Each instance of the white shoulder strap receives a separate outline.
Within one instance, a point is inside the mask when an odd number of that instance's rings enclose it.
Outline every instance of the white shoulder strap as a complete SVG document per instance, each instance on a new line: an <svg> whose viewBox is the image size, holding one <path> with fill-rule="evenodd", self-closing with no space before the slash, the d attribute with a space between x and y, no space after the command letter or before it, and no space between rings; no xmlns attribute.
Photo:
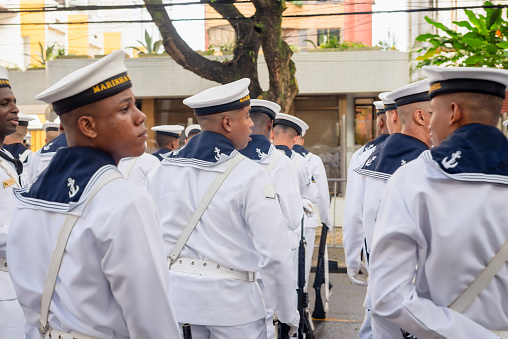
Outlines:
<svg viewBox="0 0 508 339"><path fill-rule="evenodd" d="M23 164L31 152L31 150L30 149L26 149L19 157L19 159Z"/></svg>
<svg viewBox="0 0 508 339"><path fill-rule="evenodd" d="M310 159L312 153L310 152L309 151L305 157L304 156L305 160L306 160Z"/></svg>
<svg viewBox="0 0 508 339"><path fill-rule="evenodd" d="M229 161L225 171L216 176L216 177L200 202L195 212L191 217L177 241L168 258L170 259L171 265L178 258L182 250L203 214L213 197L230 173L238 163L242 161L245 157L239 153Z"/></svg>
<svg viewBox="0 0 508 339"><path fill-rule="evenodd" d="M125 170L125 177L128 178L129 178L131 172L134 166L139 159L139 157L133 157L128 160L128 163Z"/></svg>
<svg viewBox="0 0 508 339"><path fill-rule="evenodd" d="M297 172L299 172L301 164L302 164L302 158L304 157L298 156L297 155L295 162L295 167Z"/></svg>
<svg viewBox="0 0 508 339"><path fill-rule="evenodd" d="M19 179L19 177L15 169L11 166L6 166L4 162L6 162L8 161L1 158L0 159L0 165L8 175L11 178L15 180L17 186L20 187L21 187L21 183Z"/></svg>
<svg viewBox="0 0 508 339"><path fill-rule="evenodd" d="M66 218L63 226L60 232L56 245L55 250L52 256L41 299L40 322L41 327L39 329L40 333L44 334L48 331L49 327L48 319L51 300L55 287L57 278L60 268L68 239L75 224L78 219L78 216L69 214ZM124 177L120 173L115 171L115 172L108 175L93 189L88 199L87 204L92 200L97 192L105 185L115 179Z"/></svg>
<svg viewBox="0 0 508 339"><path fill-rule="evenodd" d="M508 259L508 238L501 248L491 260L481 273L476 278L448 307L460 313L463 313L484 289L488 286L491 281L503 267Z"/></svg>
<svg viewBox="0 0 508 339"><path fill-rule="evenodd" d="M283 153L277 150L274 150L269 162L269 163L266 168L267 173L270 174L273 169L278 162L281 157L282 157Z"/></svg>

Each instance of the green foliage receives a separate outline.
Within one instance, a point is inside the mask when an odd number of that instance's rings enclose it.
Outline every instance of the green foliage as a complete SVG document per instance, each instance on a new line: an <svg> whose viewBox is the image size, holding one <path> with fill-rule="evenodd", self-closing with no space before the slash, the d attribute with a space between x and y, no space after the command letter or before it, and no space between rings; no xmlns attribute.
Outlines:
<svg viewBox="0 0 508 339"><path fill-rule="evenodd" d="M453 21L457 26L465 28L468 32L464 34L455 31L425 16L427 22L438 29L442 35L428 33L419 35L416 39L417 42L426 42L427 46L415 50L416 53L424 53L416 58L418 62L417 68L427 65L435 65L469 67L487 67L508 69L508 22L503 17L503 8L485 8L485 14L476 14L469 10L464 10L469 21ZM484 6L494 6L491 2L485 1Z"/></svg>
<svg viewBox="0 0 508 339"><path fill-rule="evenodd" d="M339 43L341 44L337 47L341 49L341 50L345 50L350 48L361 47L368 47L370 46L366 45L359 41L355 42L351 41L343 41L345 42ZM330 39L330 41L332 37L333 38L332 36Z"/></svg>
<svg viewBox="0 0 508 339"><path fill-rule="evenodd" d="M38 55L37 57L31 56L32 59L35 60L38 65L32 65L34 64L29 65L33 68L34 67L41 66L45 66L48 61L53 60L61 56L65 55L65 49L63 48L59 45L55 43L53 45L49 46L48 46L45 50L43 45L39 42L38 41L39 49Z"/></svg>
<svg viewBox="0 0 508 339"><path fill-rule="evenodd" d="M153 40L151 36L149 34L145 28L145 40L144 42L137 40L137 42L142 46L140 47L130 46L126 48L131 48L135 50L139 51L139 54L160 54L164 51L161 52L162 44L162 40L152 41Z"/></svg>
<svg viewBox="0 0 508 339"><path fill-rule="evenodd" d="M325 42L321 44L320 45L319 47L323 49L332 48L337 48L341 47L341 45L337 37L335 36L328 36Z"/></svg>

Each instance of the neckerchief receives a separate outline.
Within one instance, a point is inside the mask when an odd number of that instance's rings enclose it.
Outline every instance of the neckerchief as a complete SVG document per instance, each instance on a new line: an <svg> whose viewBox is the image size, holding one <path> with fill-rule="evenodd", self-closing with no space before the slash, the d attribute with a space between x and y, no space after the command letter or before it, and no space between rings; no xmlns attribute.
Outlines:
<svg viewBox="0 0 508 339"><path fill-rule="evenodd" d="M271 153L273 145L269 141L264 135L250 135L252 140L248 143L247 147L239 151L243 155L250 159L258 162L265 158L269 154Z"/></svg>
<svg viewBox="0 0 508 339"><path fill-rule="evenodd" d="M75 203L80 202L81 195L88 193L90 189L97 181L101 175L110 170L117 170L114 159L108 154L100 150L94 148L80 147L67 147L58 150L52 159L49 165L30 186L16 191L16 197L23 203L49 209L68 211L70 203Z"/></svg>
<svg viewBox="0 0 508 339"><path fill-rule="evenodd" d="M52 141L48 143L40 149L40 154L47 154L56 152L58 149L62 148L67 147L67 141L65 135L66 134L60 134L59 136L55 137Z"/></svg>
<svg viewBox="0 0 508 339"><path fill-rule="evenodd" d="M437 147L422 155L423 158L431 159L437 163L441 171L447 176L457 180L468 181L490 182L495 183L508 184L508 139L495 127L479 124L471 124L460 127Z"/></svg>
<svg viewBox="0 0 508 339"><path fill-rule="evenodd" d="M371 141L366 144L365 145L363 149L362 153L376 147L382 142L386 140L389 135L390 134L382 134L378 136L378 137Z"/></svg>
<svg viewBox="0 0 508 339"><path fill-rule="evenodd" d="M0 157L8 161L13 164L15 168L18 175L19 176L22 174L23 170L23 165L21 161L15 158L14 157L8 150L4 149L0 149Z"/></svg>
<svg viewBox="0 0 508 339"><path fill-rule="evenodd" d="M4 145L4 149L8 150L13 156L14 158L19 160L21 155L28 149L26 146L21 143L13 143L15 144ZM29 157L27 157L24 162L27 162L28 158Z"/></svg>
<svg viewBox="0 0 508 339"><path fill-rule="evenodd" d="M409 162L419 157L423 151L428 150L428 146L420 140L408 135L398 133L389 136L385 140L385 142L379 144L370 156L362 166L354 170L359 174L378 178L386 180L399 168Z"/></svg>
<svg viewBox="0 0 508 339"><path fill-rule="evenodd" d="M222 135L211 131L202 131L202 132L193 137L190 141L181 148L173 151L167 154L162 154L163 158L171 163L180 164L184 164L202 166L213 166L229 159L238 153L233 144L229 139Z"/></svg>
<svg viewBox="0 0 508 339"><path fill-rule="evenodd" d="M295 144L292 150L301 155L305 158L310 152L303 147L303 146Z"/></svg>
<svg viewBox="0 0 508 339"><path fill-rule="evenodd" d="M164 158L163 159L162 154L166 154L170 152L171 152L171 150L167 148L164 148L160 149L154 153L151 154L153 155L159 159L159 161L162 161Z"/></svg>
<svg viewBox="0 0 508 339"><path fill-rule="evenodd" d="M276 149L277 149L284 152L285 155L291 159L292 157L292 150L288 147L284 145L275 145Z"/></svg>

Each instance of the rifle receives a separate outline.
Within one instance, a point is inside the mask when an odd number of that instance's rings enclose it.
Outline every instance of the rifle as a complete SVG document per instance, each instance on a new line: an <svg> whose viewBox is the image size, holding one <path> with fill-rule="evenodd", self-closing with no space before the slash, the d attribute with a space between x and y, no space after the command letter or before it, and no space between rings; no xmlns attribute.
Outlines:
<svg viewBox="0 0 508 339"><path fill-rule="evenodd" d="M308 294L304 291L305 285L305 248L306 242L304 234L304 220L302 217L301 228L301 237L298 252L298 287L297 291L298 299L298 310L300 315L300 319L299 326L297 333L297 339L303 339L305 334L306 334L305 338L309 339L313 339L314 335L308 312L306 312L308 305Z"/></svg>
<svg viewBox="0 0 508 339"><path fill-rule="evenodd" d="M276 328L277 338L280 339L290 339L289 333L290 329L290 326L286 324L279 321L275 314L273 321L274 324Z"/></svg>
<svg viewBox="0 0 508 339"><path fill-rule="evenodd" d="M313 312L312 317L316 319L325 319L326 315L325 309L321 295L321 285L325 283L325 263L325 253L328 228L324 223L322 229L319 248L318 255L317 270L316 268L315 280L313 284L313 288L315 289L315 307Z"/></svg>
<svg viewBox="0 0 508 339"><path fill-rule="evenodd" d="M190 324L187 323L182 325L183 331L183 338L186 339L192 339L191 328Z"/></svg>

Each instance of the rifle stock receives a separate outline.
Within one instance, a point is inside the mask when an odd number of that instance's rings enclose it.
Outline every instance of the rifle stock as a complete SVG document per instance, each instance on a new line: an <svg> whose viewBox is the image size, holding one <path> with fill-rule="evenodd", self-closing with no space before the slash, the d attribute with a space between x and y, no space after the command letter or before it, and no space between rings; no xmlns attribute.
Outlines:
<svg viewBox="0 0 508 339"><path fill-rule="evenodd" d="M184 324L182 325L183 333L183 338L186 339L192 339L191 328L190 324Z"/></svg>
<svg viewBox="0 0 508 339"><path fill-rule="evenodd" d="M308 295L305 291L305 249L306 243L304 233L304 220L302 217L301 228L301 236L298 253L298 287L297 291L298 297L298 309L300 316L300 320L299 327L297 333L297 339L304 339L304 334L306 339L313 339L314 335L310 321L309 315L306 311L308 304Z"/></svg>
<svg viewBox="0 0 508 339"><path fill-rule="evenodd" d="M325 252L328 228L327 226L323 224L322 229L319 248L318 255L318 260L314 283L313 287L315 290L315 305L312 317L316 319L325 319L326 315L324 304L321 295L321 287L325 282Z"/></svg>

